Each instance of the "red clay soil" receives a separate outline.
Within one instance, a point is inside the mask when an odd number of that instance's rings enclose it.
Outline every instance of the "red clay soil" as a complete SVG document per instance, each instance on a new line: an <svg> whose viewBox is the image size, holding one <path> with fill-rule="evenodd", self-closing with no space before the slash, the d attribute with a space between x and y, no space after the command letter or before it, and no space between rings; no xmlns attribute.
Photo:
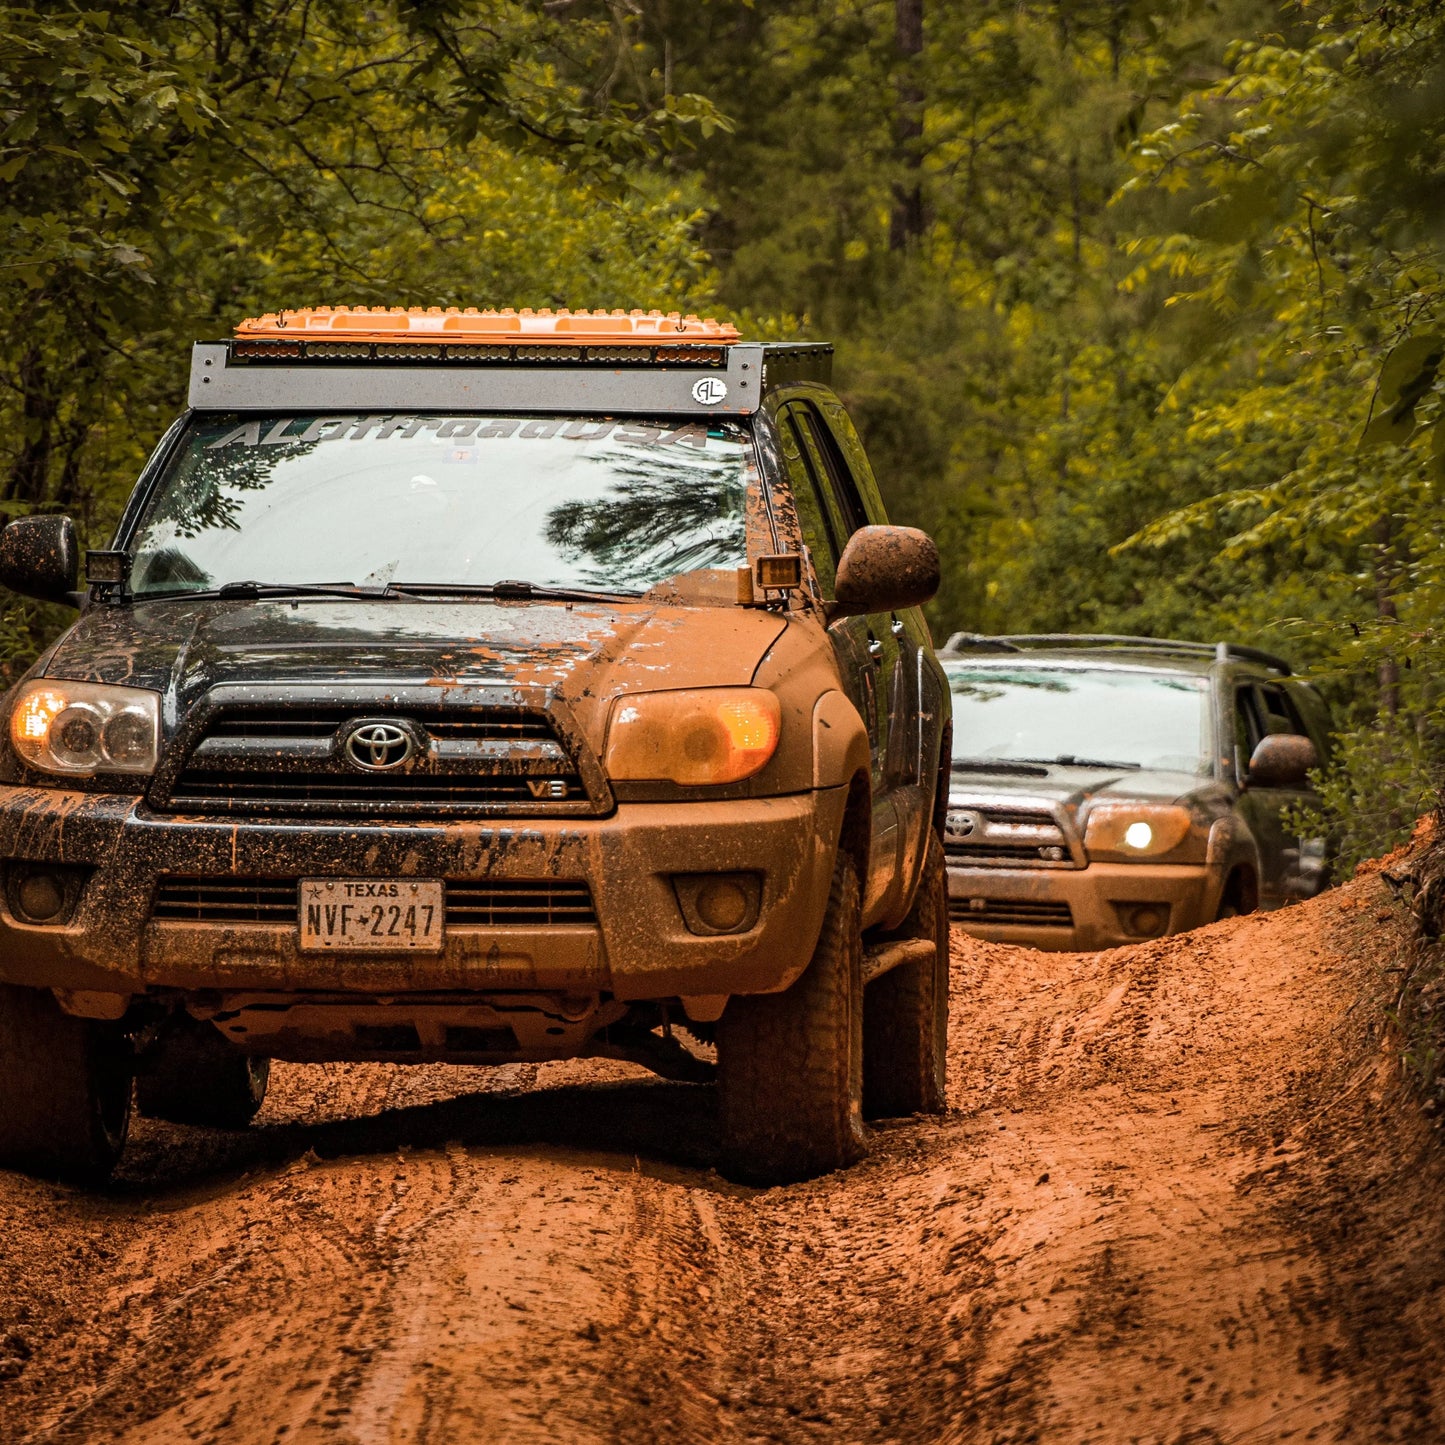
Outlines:
<svg viewBox="0 0 1445 1445"><path fill-rule="evenodd" d="M280 1066L259 1125L244 1136L141 1123L123 1173L105 1193L87 1194L0 1174L0 1441L255 1442L690 1441L1233 1442L1445 1440L1438 1357L1445 1317L1445 1182L1437 1139L1404 1090L1383 1020L1404 914L1374 876L1282 914L1235 920L1177 939L1094 955L1052 955L955 939L952 1114L884 1125L863 1165L806 1185L760 1192L729 1185L708 1168L717 1143L710 1090L653 1081L612 1063L508 1069Z"/></svg>

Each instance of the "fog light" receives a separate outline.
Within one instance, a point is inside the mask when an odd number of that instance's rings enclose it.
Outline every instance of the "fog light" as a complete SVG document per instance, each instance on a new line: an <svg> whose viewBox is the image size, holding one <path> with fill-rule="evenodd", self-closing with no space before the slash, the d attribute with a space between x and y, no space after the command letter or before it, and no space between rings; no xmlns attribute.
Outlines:
<svg viewBox="0 0 1445 1445"><path fill-rule="evenodd" d="M716 879L705 884L697 893L696 906L699 917L710 927L719 932L728 932L737 928L745 919L748 907L747 895L736 881L729 879Z"/></svg>
<svg viewBox="0 0 1445 1445"><path fill-rule="evenodd" d="M1140 937L1155 937L1161 935L1167 929L1169 914L1167 905L1155 904L1127 906L1123 911L1126 929L1130 934Z"/></svg>
<svg viewBox="0 0 1445 1445"><path fill-rule="evenodd" d="M19 910L28 921L39 923L49 922L63 911L66 900L65 890L61 881L50 873L36 872L26 876L19 882L16 892L16 900Z"/></svg>
<svg viewBox="0 0 1445 1445"><path fill-rule="evenodd" d="M672 880L680 908L689 931L702 935L736 934L748 931L755 925L760 909L761 875L748 873L677 875Z"/></svg>

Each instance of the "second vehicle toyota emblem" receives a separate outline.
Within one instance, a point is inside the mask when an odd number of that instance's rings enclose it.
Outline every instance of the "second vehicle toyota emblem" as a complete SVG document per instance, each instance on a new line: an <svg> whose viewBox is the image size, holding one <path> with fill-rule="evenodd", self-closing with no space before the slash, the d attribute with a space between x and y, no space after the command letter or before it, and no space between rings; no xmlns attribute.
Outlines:
<svg viewBox="0 0 1445 1445"><path fill-rule="evenodd" d="M382 721L372 721L359 723L348 732L343 746L346 757L353 765L369 771L387 770L401 766L413 755L416 745L411 735L399 724Z"/></svg>

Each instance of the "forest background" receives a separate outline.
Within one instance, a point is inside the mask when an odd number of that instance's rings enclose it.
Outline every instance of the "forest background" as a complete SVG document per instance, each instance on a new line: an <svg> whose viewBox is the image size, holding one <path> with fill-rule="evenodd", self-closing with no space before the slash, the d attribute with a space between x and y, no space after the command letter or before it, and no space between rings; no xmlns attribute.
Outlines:
<svg viewBox="0 0 1445 1445"><path fill-rule="evenodd" d="M821 336L838 343L837 382L858 417L895 518L932 530L947 562L934 631L1113 631L1250 642L1283 651L1322 680L1341 730L1322 796L1347 863L1394 843L1431 800L1445 755L1445 554L1440 525L1445 469L1445 14L1437 0L1401 5L1265 0L200 0L0 8L0 511L69 511L91 545L102 545L144 457L182 402L190 341L225 334L239 317L297 304L651 306L731 315L755 336ZM18 600L0 618L0 649L13 676L64 618Z"/></svg>

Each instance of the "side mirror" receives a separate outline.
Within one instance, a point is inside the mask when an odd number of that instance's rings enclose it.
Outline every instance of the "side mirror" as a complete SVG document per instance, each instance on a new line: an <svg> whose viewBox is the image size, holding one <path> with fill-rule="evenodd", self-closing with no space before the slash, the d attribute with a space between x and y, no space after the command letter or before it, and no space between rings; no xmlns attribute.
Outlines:
<svg viewBox="0 0 1445 1445"><path fill-rule="evenodd" d="M17 518L0 530L0 585L15 592L45 601L74 605L79 573L79 552L74 524L68 516L43 515Z"/></svg>
<svg viewBox="0 0 1445 1445"><path fill-rule="evenodd" d="M916 607L934 598L940 586L940 557L934 541L925 533L915 528L871 525L860 528L850 537L837 568L835 584L836 602L829 607L829 618L894 611Z"/></svg>
<svg viewBox="0 0 1445 1445"><path fill-rule="evenodd" d="M1319 766L1319 757L1314 743L1306 736L1294 734L1279 734L1262 738L1251 757L1246 781L1249 786L1284 789L1303 789L1308 787L1308 773Z"/></svg>

